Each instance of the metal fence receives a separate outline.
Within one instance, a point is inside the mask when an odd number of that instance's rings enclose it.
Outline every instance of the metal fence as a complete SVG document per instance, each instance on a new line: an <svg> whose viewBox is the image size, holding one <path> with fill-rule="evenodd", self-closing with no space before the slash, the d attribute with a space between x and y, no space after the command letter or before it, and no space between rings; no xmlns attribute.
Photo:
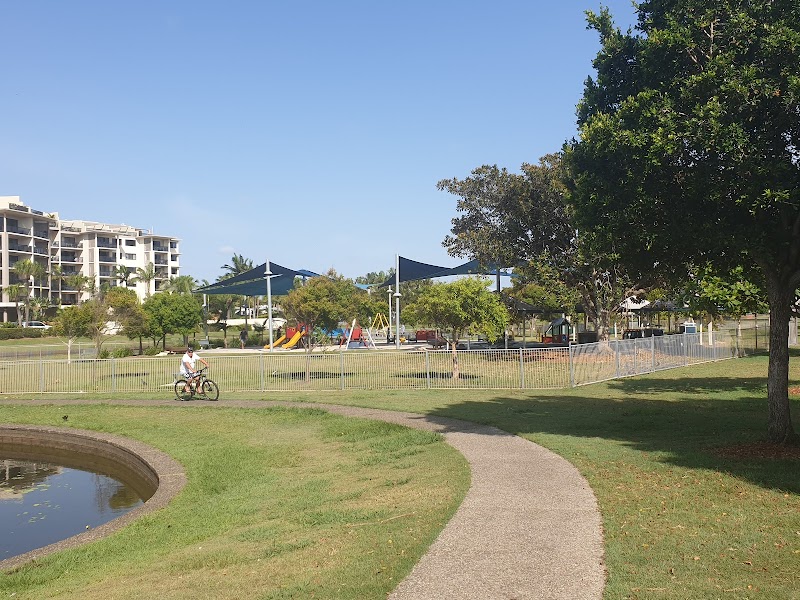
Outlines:
<svg viewBox="0 0 800 600"><path fill-rule="evenodd" d="M205 354L211 365L209 376L216 381L222 391L263 391L449 389L558 389L704 362L737 357L735 337L719 335L710 343L700 333L583 344L566 347L501 350L459 350L455 357L447 350L315 352L311 353L265 352L242 354ZM101 392L110 394L143 392L147 396L171 394L179 366L180 356L167 357L131 357L116 359L0 360L0 394Z"/></svg>

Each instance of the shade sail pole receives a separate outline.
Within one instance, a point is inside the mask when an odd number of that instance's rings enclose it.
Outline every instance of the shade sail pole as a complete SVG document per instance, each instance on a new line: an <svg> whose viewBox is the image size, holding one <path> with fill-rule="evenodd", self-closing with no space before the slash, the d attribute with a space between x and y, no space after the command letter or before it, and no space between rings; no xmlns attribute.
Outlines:
<svg viewBox="0 0 800 600"><path fill-rule="evenodd" d="M266 280L267 299L268 305L268 318L269 340L269 351L273 352L273 328L272 305L271 282L272 273L271 272L269 259L267 259L265 265L265 272L264 276Z"/></svg>
<svg viewBox="0 0 800 600"><path fill-rule="evenodd" d="M396 329L395 342L396 349L400 349L400 297L401 295L399 290L400 278L399 270L400 266L399 259L399 254L396 254L395 277L395 284L396 291L394 295L395 301L395 325Z"/></svg>

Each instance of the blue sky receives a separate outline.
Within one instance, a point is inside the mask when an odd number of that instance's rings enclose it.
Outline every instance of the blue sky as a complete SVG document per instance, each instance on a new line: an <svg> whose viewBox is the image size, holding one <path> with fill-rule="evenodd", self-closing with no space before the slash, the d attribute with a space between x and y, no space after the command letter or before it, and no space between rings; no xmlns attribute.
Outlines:
<svg viewBox="0 0 800 600"><path fill-rule="evenodd" d="M161 1L113 2L80 0L0 1L0 195L19 195L25 204L69 218L128 224L181 238L181 273L214 281L235 252L261 264L266 258L292 268L324 271L331 267L349 277L390 268L396 255L450 267L463 261L448 256L441 245L455 215L456 198L435 188L440 179L465 176L481 164L497 164L516 172L523 162L535 162L575 135L575 108L599 46L596 32L585 29L584 10L599 10L600 0L459 2L410 0L400 4L343 0L337 2ZM629 0L605 0L618 24L626 28L634 19Z"/></svg>

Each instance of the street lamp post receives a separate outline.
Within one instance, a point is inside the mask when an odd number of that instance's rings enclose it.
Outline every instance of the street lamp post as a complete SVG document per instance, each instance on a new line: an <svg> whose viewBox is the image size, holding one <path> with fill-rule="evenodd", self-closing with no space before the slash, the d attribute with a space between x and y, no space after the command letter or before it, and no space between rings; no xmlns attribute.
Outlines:
<svg viewBox="0 0 800 600"><path fill-rule="evenodd" d="M400 299L401 295L399 291L393 294L395 301L395 316L396 314L395 325L396 332L395 339L395 344L397 349L401 348L400 347Z"/></svg>

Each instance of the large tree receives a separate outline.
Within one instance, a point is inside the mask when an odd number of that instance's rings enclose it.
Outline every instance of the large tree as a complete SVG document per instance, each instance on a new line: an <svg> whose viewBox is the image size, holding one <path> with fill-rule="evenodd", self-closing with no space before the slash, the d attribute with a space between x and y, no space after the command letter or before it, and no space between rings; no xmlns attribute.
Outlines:
<svg viewBox="0 0 800 600"><path fill-rule="evenodd" d="M506 266L534 263L528 274L547 273L558 277L559 282L579 292L584 311L594 325L600 339L607 339L611 316L626 296L643 291L641 281L631 281L620 267L615 252L600 250L597 234L591 231L577 231L567 202L565 181L569 181L571 174L563 167L560 153L542 157L537 165L523 164L519 175L494 166L483 166L475 169L468 178L439 181L438 188L458 196L457 211L461 214L453 219L452 235L446 237L443 244L451 255L476 259L484 264L497 263ZM529 283L545 286L553 282L546 279L528 279Z"/></svg>
<svg viewBox="0 0 800 600"><path fill-rule="evenodd" d="M788 332L790 316L800 281L800 14L795 0L725 0L711 3L704 0L651 1L639 2L637 31L620 32L607 10L589 16L589 24L600 33L601 49L595 61L596 78L588 80L579 110L580 138L572 143L567 156L577 180L573 197L579 223L599 233L606 248L613 248L632 272L685 273L688 264L708 264L721 273L741 264L747 273L758 269L768 296L771 324L768 381L768 437L782 443L795 438L788 397Z"/></svg>

